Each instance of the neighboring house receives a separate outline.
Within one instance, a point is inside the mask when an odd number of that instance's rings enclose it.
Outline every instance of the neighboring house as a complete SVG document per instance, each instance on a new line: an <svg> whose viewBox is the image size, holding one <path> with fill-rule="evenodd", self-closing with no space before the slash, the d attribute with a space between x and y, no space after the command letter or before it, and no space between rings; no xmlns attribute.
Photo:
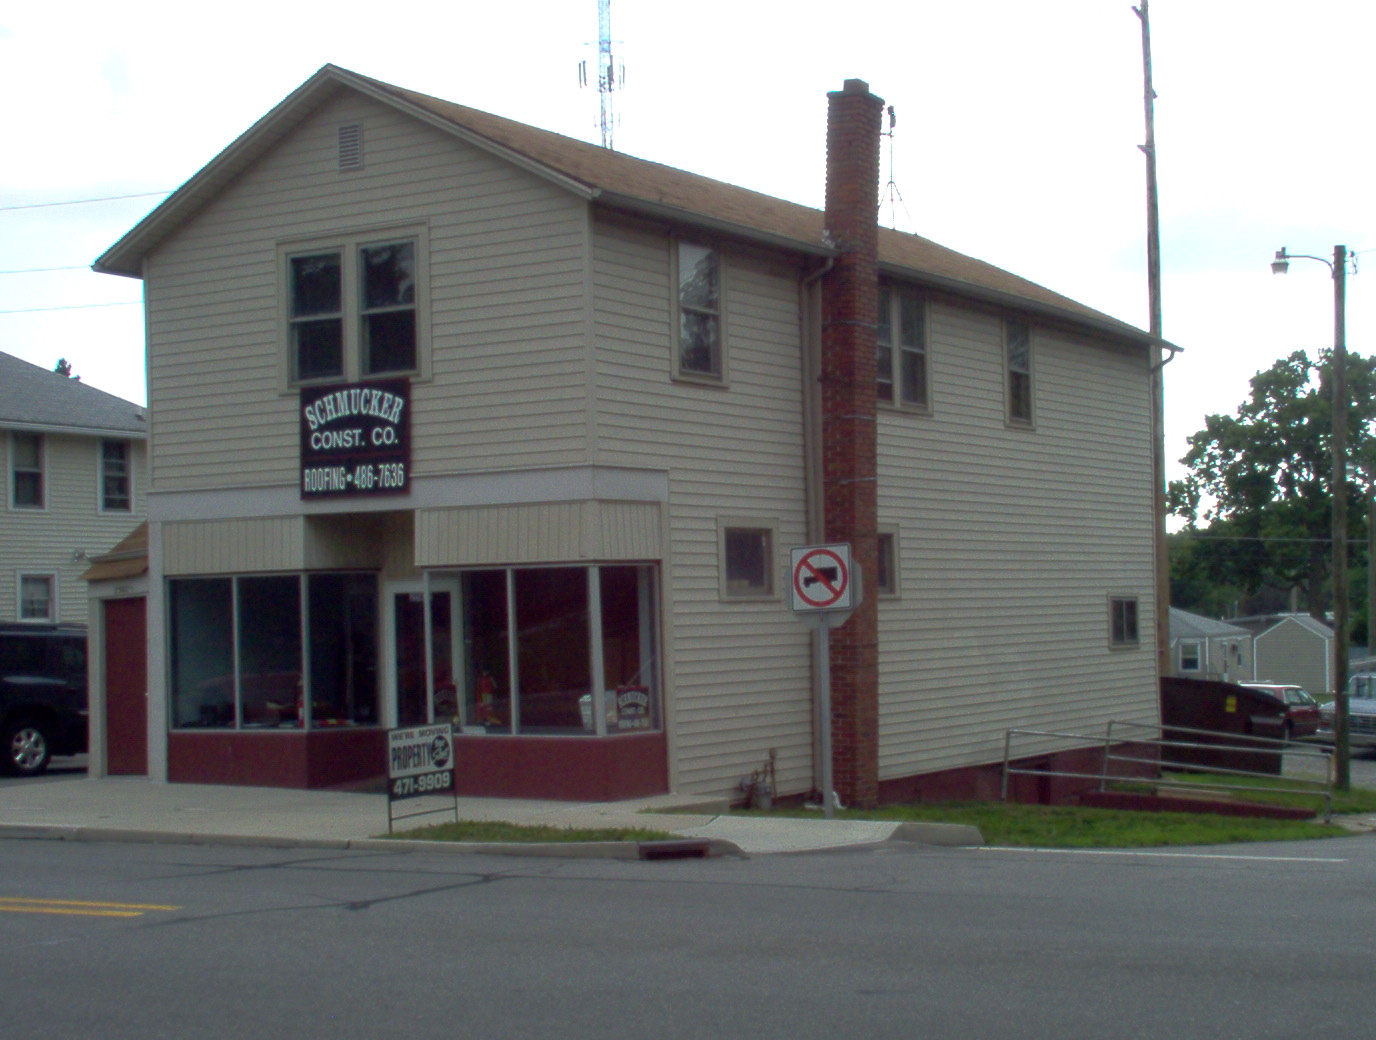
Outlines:
<svg viewBox="0 0 1376 1040"><path fill-rule="evenodd" d="M1190 613L1171 606L1169 613L1172 674L1179 677L1235 682L1248 681L1254 679L1252 663L1252 633L1236 625Z"/></svg>
<svg viewBox="0 0 1376 1040"><path fill-rule="evenodd" d="M1333 631L1329 626L1307 614L1298 612L1231 619L1231 623L1253 633L1254 657L1253 673L1256 681L1298 685L1315 694L1332 694L1332 649Z"/></svg>
<svg viewBox="0 0 1376 1040"><path fill-rule="evenodd" d="M876 227L882 101L856 80L829 96L827 210L820 212L325 66L99 258L97 270L145 279L153 452L148 575L149 775L177 780L295 785L353 782L384 771L383 727L453 721L462 792L608 799L664 791L729 797L742 777L772 762L780 795L802 795L821 786L815 633L792 614L790 547L848 543L864 576L864 598L830 640L833 767L842 802L995 791L1008 727L1100 734L1109 719L1157 717L1151 390L1157 341L1142 331L926 239ZM1069 763L1077 741L1057 737L1041 750Z"/></svg>
<svg viewBox="0 0 1376 1040"><path fill-rule="evenodd" d="M4 464L0 479L4 510L0 517L0 621L87 621L86 585L80 580L89 557L108 550L132 530L145 516L147 422L144 408L11 355L0 353L0 436L3 440Z"/></svg>

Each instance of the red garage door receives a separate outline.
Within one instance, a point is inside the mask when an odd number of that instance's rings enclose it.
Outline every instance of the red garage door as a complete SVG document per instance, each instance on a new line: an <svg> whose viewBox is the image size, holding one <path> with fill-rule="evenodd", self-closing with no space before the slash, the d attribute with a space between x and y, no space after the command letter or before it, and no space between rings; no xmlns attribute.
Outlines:
<svg viewBox="0 0 1376 1040"><path fill-rule="evenodd" d="M147 760L146 627L145 598L103 600L104 614L107 770L110 775L147 775Z"/></svg>

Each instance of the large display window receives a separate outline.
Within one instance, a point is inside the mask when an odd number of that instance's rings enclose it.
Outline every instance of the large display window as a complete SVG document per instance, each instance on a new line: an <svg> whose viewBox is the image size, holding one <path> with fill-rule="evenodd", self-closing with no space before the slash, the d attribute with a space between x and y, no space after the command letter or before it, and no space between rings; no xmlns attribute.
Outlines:
<svg viewBox="0 0 1376 1040"><path fill-rule="evenodd" d="M297 729L378 724L377 655L377 579L370 573L322 573L169 580L171 721L173 728L216 729Z"/></svg>

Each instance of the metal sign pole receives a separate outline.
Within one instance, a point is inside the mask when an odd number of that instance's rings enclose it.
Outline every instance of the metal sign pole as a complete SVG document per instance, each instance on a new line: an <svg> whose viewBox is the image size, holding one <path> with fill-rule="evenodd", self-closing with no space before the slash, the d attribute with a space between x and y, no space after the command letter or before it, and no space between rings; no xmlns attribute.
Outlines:
<svg viewBox="0 0 1376 1040"><path fill-rule="evenodd" d="M823 614L814 633L819 642L817 655L820 675L819 707L820 711L821 777L824 818L831 820L834 816L831 701L830 676L829 629L827 615Z"/></svg>

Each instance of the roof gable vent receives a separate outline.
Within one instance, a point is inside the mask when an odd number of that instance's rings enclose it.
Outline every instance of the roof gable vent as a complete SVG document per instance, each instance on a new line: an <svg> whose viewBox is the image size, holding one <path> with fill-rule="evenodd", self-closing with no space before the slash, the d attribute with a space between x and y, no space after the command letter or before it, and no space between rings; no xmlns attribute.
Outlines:
<svg viewBox="0 0 1376 1040"><path fill-rule="evenodd" d="M361 169L363 165L362 127L360 123L342 124L338 130L338 170L345 171Z"/></svg>

